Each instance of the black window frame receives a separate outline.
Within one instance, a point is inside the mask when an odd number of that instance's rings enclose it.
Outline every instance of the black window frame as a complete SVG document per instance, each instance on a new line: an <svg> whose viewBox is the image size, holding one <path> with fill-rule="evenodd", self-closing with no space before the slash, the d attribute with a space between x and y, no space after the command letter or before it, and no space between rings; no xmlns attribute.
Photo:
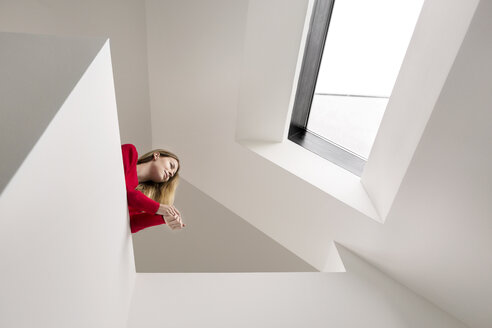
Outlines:
<svg viewBox="0 0 492 328"><path fill-rule="evenodd" d="M311 17L297 89L291 119L288 135L288 139L316 154L345 169L360 177L362 174L366 161L362 158L342 147L311 131L307 130L307 125L314 95L317 80L324 48L335 0L315 0Z"/></svg>

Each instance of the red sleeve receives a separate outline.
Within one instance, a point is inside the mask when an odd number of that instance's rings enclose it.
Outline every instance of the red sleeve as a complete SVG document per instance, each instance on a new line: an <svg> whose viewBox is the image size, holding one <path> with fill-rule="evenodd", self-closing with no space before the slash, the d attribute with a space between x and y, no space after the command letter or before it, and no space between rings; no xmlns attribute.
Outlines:
<svg viewBox="0 0 492 328"><path fill-rule="evenodd" d="M130 144L123 144L122 147L122 151L124 168L126 185L127 193L127 201L129 206L135 209L147 212L153 214L157 212L161 203L153 200L146 196L141 192L134 189L138 184L138 180L136 176L136 165L138 158L138 154L136 149L134 145Z"/></svg>
<svg viewBox="0 0 492 328"><path fill-rule="evenodd" d="M128 205L135 209L144 211L151 214L155 214L158 210L161 204L151 199L146 196L141 192L137 190L127 190L127 195Z"/></svg>
<svg viewBox="0 0 492 328"><path fill-rule="evenodd" d="M166 223L162 215L158 215L146 213L138 213L130 216L130 222L131 232L134 233L148 227Z"/></svg>

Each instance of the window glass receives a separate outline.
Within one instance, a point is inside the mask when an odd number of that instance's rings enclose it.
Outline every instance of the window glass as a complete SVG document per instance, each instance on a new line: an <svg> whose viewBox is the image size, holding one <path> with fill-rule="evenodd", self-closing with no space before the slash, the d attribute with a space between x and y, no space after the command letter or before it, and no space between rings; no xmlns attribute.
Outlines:
<svg viewBox="0 0 492 328"><path fill-rule="evenodd" d="M367 158L402 62L424 0L336 0L333 10L324 49L309 118L307 129L356 154L363 158Z"/></svg>

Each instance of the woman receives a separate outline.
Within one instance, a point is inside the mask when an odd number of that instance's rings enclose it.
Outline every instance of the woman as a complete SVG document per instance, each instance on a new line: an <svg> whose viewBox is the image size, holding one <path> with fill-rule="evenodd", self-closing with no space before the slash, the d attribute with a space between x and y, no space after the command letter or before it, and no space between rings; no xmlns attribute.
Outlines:
<svg viewBox="0 0 492 328"><path fill-rule="evenodd" d="M139 158L136 148L133 144L125 144L121 146L122 150L125 178L126 182L127 196L130 219L131 232L134 233L148 227L166 223L172 230L180 229L186 225L182 223L180 212L173 206L175 191L177 187L179 179L178 172L180 168L179 159L173 153L160 149L154 150L145 154Z"/></svg>

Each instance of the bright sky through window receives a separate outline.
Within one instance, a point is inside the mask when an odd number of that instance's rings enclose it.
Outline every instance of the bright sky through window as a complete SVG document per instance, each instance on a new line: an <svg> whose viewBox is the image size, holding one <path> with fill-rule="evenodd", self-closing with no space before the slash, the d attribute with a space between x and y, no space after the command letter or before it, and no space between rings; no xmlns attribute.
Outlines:
<svg viewBox="0 0 492 328"><path fill-rule="evenodd" d="M334 7L325 44L307 129L356 154L363 158L367 159L388 100L390 96L422 6L424 0L335 0Z"/></svg>

